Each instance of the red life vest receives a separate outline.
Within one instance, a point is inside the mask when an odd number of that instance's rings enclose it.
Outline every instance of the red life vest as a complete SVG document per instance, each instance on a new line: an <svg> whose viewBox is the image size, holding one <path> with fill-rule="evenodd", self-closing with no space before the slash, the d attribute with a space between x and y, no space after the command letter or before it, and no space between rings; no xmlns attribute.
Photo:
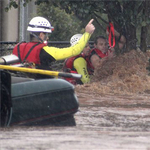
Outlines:
<svg viewBox="0 0 150 150"><path fill-rule="evenodd" d="M63 69L64 72L75 73L77 73L76 69L73 67L73 64L74 60L78 58L78 57L82 57L86 60L87 64L87 68L88 72L90 75L93 74L94 70L94 68L91 63L90 61L90 57L88 56L86 56L82 53L78 55L67 59L65 61Z"/></svg>
<svg viewBox="0 0 150 150"><path fill-rule="evenodd" d="M91 62L90 59L93 54L96 54L100 59L106 57L108 55L108 51L106 54L104 54L98 49L95 48L91 50L89 55L90 56L86 58L88 66L89 70L90 69L89 73L90 71L92 75L94 72L94 67Z"/></svg>
<svg viewBox="0 0 150 150"><path fill-rule="evenodd" d="M78 73L74 67L73 68L73 64L74 60L80 57L83 57L84 58L83 54L79 54L79 55L66 59L64 63L63 70L64 72L73 73L77 73L78 75ZM74 85L78 84L82 84L81 80L72 78L63 78Z"/></svg>
<svg viewBox="0 0 150 150"><path fill-rule="evenodd" d="M95 53L97 55L98 55L99 58L103 58L107 56L109 54L107 53L105 54L101 52L101 50L95 48L91 50L90 54Z"/></svg>
<svg viewBox="0 0 150 150"><path fill-rule="evenodd" d="M20 63L22 63L26 61L28 62L35 63L33 64L39 65L40 63L40 57L39 57L41 49L45 46L47 45L43 43L31 42L27 43L23 42L24 43L20 43L15 46L13 50L13 54L19 57L20 61Z"/></svg>
<svg viewBox="0 0 150 150"><path fill-rule="evenodd" d="M77 73L74 67L73 68L73 64L74 60L78 58L79 57L83 57L82 53L81 55L80 53L79 55L66 59L64 63L63 70L65 72L75 73L76 72Z"/></svg>
<svg viewBox="0 0 150 150"><path fill-rule="evenodd" d="M85 57L85 59L87 63L87 68L89 75L92 75L94 72L94 68L90 60L90 59L89 55L88 57Z"/></svg>

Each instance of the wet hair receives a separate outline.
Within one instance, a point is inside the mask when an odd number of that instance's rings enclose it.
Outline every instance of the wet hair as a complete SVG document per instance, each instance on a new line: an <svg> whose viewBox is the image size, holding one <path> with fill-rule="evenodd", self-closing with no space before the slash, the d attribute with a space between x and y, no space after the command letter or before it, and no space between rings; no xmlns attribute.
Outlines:
<svg viewBox="0 0 150 150"><path fill-rule="evenodd" d="M95 42L93 43L97 45L98 41L98 39L102 39L107 40L107 38L103 36L100 36L96 37L97 38L93 41Z"/></svg>

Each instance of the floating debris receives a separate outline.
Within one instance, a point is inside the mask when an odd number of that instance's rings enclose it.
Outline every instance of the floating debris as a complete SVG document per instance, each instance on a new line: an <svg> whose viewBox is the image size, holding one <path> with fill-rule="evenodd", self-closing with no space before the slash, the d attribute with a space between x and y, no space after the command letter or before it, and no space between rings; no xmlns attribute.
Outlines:
<svg viewBox="0 0 150 150"><path fill-rule="evenodd" d="M108 60L104 59L99 65L99 67L95 70L94 74L91 79L91 84L79 85L76 86L76 90L83 90L85 89L92 92L100 94L137 94L150 93L150 80L149 71L145 68L147 68L149 64L150 52L148 51L145 53L139 50L133 50L129 52L122 55L120 55Z"/></svg>

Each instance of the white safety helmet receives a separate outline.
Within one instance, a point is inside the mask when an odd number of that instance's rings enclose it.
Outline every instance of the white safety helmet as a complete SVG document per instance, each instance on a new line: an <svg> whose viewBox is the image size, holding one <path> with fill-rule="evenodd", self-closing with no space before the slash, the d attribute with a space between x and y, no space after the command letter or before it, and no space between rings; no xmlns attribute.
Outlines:
<svg viewBox="0 0 150 150"><path fill-rule="evenodd" d="M72 46L73 46L81 39L82 35L83 34L76 34L72 36L70 40L71 47Z"/></svg>
<svg viewBox="0 0 150 150"><path fill-rule="evenodd" d="M36 17L35 17L32 19L31 20L28 25L27 30L27 31L34 32L42 32L51 33L54 29L54 27L52 27L49 21L43 17L38 17L40 16Z"/></svg>

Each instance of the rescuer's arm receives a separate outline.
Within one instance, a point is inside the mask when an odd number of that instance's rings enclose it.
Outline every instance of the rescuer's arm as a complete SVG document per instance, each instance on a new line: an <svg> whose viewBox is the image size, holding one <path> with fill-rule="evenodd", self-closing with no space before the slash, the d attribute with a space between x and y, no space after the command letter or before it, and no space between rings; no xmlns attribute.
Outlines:
<svg viewBox="0 0 150 150"><path fill-rule="evenodd" d="M74 67L78 73L79 74L83 75L82 76L81 80L83 84L84 83L89 83L90 81L90 77L87 70L87 65L86 60L82 57L80 57L76 59L75 60L73 64Z"/></svg>
<svg viewBox="0 0 150 150"><path fill-rule="evenodd" d="M48 46L43 47L44 50L56 60L62 60L70 57L75 56L81 53L81 52L84 48L90 37L90 34L86 32L86 34L85 32L79 42L75 45L71 47L63 48L50 47Z"/></svg>
<svg viewBox="0 0 150 150"><path fill-rule="evenodd" d="M85 28L85 32L81 38L78 43L71 47L63 48L50 47L48 46L43 47L43 48L47 54L51 55L55 60L62 60L70 57L75 56L81 53L83 49L86 45L89 40L92 33L94 32L95 28L93 24L92 25L93 20L92 18Z"/></svg>

